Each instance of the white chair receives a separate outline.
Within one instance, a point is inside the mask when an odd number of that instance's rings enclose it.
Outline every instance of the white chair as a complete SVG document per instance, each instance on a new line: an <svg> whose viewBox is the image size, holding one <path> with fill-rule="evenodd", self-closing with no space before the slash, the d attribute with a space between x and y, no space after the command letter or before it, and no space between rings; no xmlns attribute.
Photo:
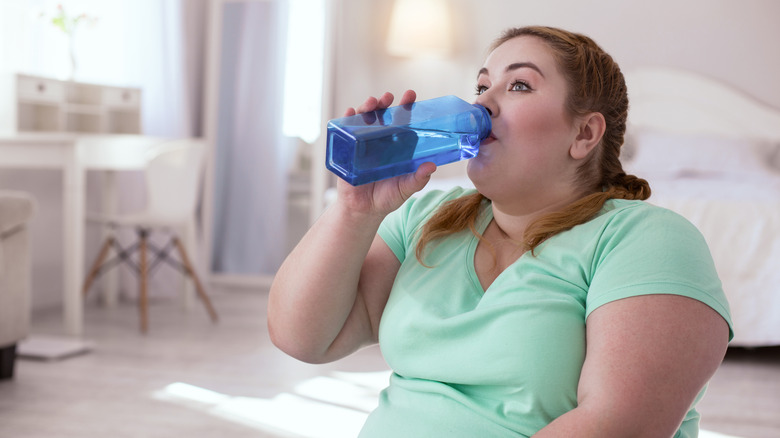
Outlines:
<svg viewBox="0 0 780 438"><path fill-rule="evenodd" d="M202 140L184 139L164 142L150 148L145 174L147 197L146 207L143 211L132 214L109 216L89 217L107 226L110 231L85 281L83 293L87 294L93 282L100 274L121 263L126 263L138 274L140 289L139 295L140 327L144 334L148 328L148 277L163 261L193 279L196 290L212 320L216 322L218 317L196 273L184 244L179 236L184 231L184 241L189 245L194 245L194 219L202 178L206 145ZM123 227L135 228L138 241L124 248L118 241L116 231ZM169 237L167 244L162 247L157 246L148 239L152 231L164 233ZM114 258L106 260L112 247L116 253ZM178 253L179 261L170 255L175 249ZM151 261L148 257L147 250L151 250ZM137 253L137 261L131 257Z"/></svg>

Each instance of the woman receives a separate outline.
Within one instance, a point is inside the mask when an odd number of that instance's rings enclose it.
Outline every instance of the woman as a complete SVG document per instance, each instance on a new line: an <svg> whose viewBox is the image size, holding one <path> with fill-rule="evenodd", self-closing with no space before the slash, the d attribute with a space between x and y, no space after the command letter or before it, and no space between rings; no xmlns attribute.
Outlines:
<svg viewBox="0 0 780 438"><path fill-rule="evenodd" d="M314 225L280 268L269 296L269 328L274 344L292 356L311 363L331 362L377 341L394 372L376 410L367 419L361 437L646 437L697 436L699 417L693 407L724 356L731 334L729 310L707 247L700 233L679 215L643 202L651 194L647 182L624 173L618 160L629 104L622 74L613 59L587 37L552 28L532 27L509 30L495 43L478 76L476 103L488 108L494 129L467 168L476 190L453 189L406 200L424 187L436 166L426 162L413 174L356 187L338 181L338 200ZM388 107L394 98L388 92L379 99L371 98L347 115ZM399 103L413 102L416 95L408 90Z"/></svg>

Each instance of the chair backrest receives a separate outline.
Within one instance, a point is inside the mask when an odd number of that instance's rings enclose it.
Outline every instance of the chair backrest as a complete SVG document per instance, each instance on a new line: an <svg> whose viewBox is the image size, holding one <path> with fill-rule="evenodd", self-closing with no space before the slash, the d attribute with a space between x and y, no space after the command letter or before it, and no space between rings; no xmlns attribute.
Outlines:
<svg viewBox="0 0 780 438"><path fill-rule="evenodd" d="M185 221L191 219L196 207L202 179L203 167L206 145L203 140L195 139L184 139L164 142L154 146L149 151L149 158L146 170L147 202L147 213L162 221Z"/></svg>

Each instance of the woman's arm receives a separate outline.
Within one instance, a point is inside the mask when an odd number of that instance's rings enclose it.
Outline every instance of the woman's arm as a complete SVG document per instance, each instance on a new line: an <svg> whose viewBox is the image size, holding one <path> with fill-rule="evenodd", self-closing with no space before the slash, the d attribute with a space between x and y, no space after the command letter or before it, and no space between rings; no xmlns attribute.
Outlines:
<svg viewBox="0 0 780 438"><path fill-rule="evenodd" d="M675 295L648 295L622 299L602 306L592 312L587 321L587 350L578 390L578 407L560 417L538 432L534 437L672 437L677 430L697 395L716 371L724 356L727 347L729 330L726 321L715 311L697 300Z"/></svg>
<svg viewBox="0 0 780 438"><path fill-rule="evenodd" d="M287 258L276 275L269 294L268 325L270 336L275 345L288 354L305 362L322 363L338 359L375 340L375 330L395 275L400 265L394 254L375 234L382 217L355 214L342 205L335 205L323 214Z"/></svg>
<svg viewBox="0 0 780 438"><path fill-rule="evenodd" d="M400 263L387 245L376 235L379 225L386 215L401 206L407 198L424 187L436 166L425 162L415 173L356 187L339 180L337 184L338 200L321 216L283 263L276 275L269 294L268 311L268 327L271 338L275 345L290 355L306 362L321 363L339 359L366 345L376 342L379 321ZM394 97L386 92L380 99L369 98L357 111L350 109L346 115L389 107ZM415 98L414 92L407 91L401 100L401 104L412 103Z"/></svg>

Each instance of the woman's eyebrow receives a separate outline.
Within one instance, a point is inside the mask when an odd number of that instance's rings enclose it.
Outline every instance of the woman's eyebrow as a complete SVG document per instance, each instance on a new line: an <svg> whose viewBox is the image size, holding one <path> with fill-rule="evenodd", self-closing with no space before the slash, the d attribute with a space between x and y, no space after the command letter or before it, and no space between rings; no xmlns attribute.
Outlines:
<svg viewBox="0 0 780 438"><path fill-rule="evenodd" d="M534 70L539 73L543 78L544 75L539 67L533 63L529 62L520 62L511 64L506 67L505 71L508 72L522 68L529 68ZM483 74L490 74L487 68L484 67L479 70L477 78L478 77Z"/></svg>
<svg viewBox="0 0 780 438"><path fill-rule="evenodd" d="M508 72L522 68L529 68L534 70L539 73L543 78L544 75L539 67L533 63L529 62L521 62L519 63L513 63L506 67L505 71Z"/></svg>

